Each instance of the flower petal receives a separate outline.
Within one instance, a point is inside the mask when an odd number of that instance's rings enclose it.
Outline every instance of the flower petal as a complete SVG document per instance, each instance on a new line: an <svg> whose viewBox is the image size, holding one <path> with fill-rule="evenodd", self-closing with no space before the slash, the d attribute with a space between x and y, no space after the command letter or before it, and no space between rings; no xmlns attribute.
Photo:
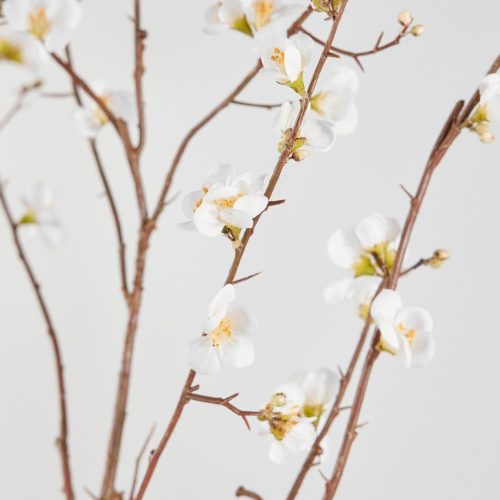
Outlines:
<svg viewBox="0 0 500 500"><path fill-rule="evenodd" d="M370 248L380 243L393 241L397 238L400 232L400 226L396 219L385 217L377 213L365 218L358 223L356 227L356 233L364 248Z"/></svg>
<svg viewBox="0 0 500 500"><path fill-rule="evenodd" d="M217 347L213 347L208 337L206 336L202 336L190 342L188 350L188 363L189 367L198 373L205 374L211 374L217 371L220 367L220 351Z"/></svg>
<svg viewBox="0 0 500 500"><path fill-rule="evenodd" d="M249 194L242 197L235 202L234 207L236 209L242 211L246 213L252 218L254 218L265 210L268 204L268 200L265 196L257 194Z"/></svg>
<svg viewBox="0 0 500 500"><path fill-rule="evenodd" d="M357 262L362 251L362 247L356 234L353 228L337 230L329 239L328 244L328 252L333 262L338 266L345 269L351 269L355 262Z"/></svg>
<svg viewBox="0 0 500 500"><path fill-rule="evenodd" d="M335 282L327 287L324 291L324 299L327 303L331 304L335 304L345 299L349 299L352 294L355 280L350 277L348 278L340 279Z"/></svg>
<svg viewBox="0 0 500 500"><path fill-rule="evenodd" d="M309 373L305 378L302 384L306 395L306 404L316 405L320 405L324 406L330 404L333 400L339 388L339 377L330 369L323 368Z"/></svg>
<svg viewBox="0 0 500 500"><path fill-rule="evenodd" d="M247 338L242 336L234 335L224 344L223 355L223 361L236 368L250 366L254 363L255 355L254 344Z"/></svg>
<svg viewBox="0 0 500 500"><path fill-rule="evenodd" d="M387 323L394 325L396 318L402 307L402 301L399 293L393 290L383 289L372 303L371 310L371 316L380 328L382 323Z"/></svg>
<svg viewBox="0 0 500 500"><path fill-rule="evenodd" d="M430 333L433 329L433 321L431 316L425 309L418 307L407 307L400 310L396 318L396 324L402 324L408 330L413 330L416 332L426 332Z"/></svg>

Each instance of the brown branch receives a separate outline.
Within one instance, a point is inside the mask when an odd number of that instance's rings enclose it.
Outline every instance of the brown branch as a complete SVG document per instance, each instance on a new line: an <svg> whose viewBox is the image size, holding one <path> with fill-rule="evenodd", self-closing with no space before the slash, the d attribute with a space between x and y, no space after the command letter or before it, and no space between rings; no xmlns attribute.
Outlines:
<svg viewBox="0 0 500 500"><path fill-rule="evenodd" d="M70 61L65 61L55 53L50 54L54 60L71 78L74 86L78 87L96 103L114 127L122 141L131 173L136 193L136 197L141 220L145 223L148 217L148 213L144 188L139 169L139 152L135 150L132 145L127 125L124 121L116 117L100 96L95 93L85 80L78 75Z"/></svg>
<svg viewBox="0 0 500 500"><path fill-rule="evenodd" d="M2 206L11 230L13 240L20 260L27 274L34 292L44 320L54 356L58 388L58 393L60 420L60 424L59 435L56 441L61 456L63 479L63 488L65 495L68 500L73 500L74 498L68 441L68 424L66 394L66 386L64 376L64 369L61 350L56 331L39 283L32 268L18 234L18 227L12 214L5 195L2 183L0 181L0 201Z"/></svg>
<svg viewBox="0 0 500 500"><path fill-rule="evenodd" d="M247 497L256 500L263 500L263 497L262 497L256 493L247 489L242 486L241 486L237 489L236 493L236 497Z"/></svg>
<svg viewBox="0 0 500 500"><path fill-rule="evenodd" d="M294 142L298 134L307 110L311 96L316 86L320 74L328 58L328 53L336 33L348 0L344 0L332 25L327 42L321 54L313 73L306 95L302 98L300 111L287 144L278 159L264 196L269 199L273 193L282 172L290 157ZM144 495L162 454L181 416L186 403L186 397L192 387L196 374L193 370L190 370L177 404L163 436L151 460L138 493L136 500L141 500ZM226 278L225 284L233 283L244 252L259 220L260 215L254 219L254 228L245 231L241 246L236 249L234 257ZM292 29L299 30L301 23L305 21L312 10L309 6L306 11L298 18L289 30L289 34ZM222 103L224 108L234 99L235 94L228 99L226 104ZM254 70L256 75L261 66L259 62ZM163 200L159 206L161 211ZM188 142L190 137L188 133Z"/></svg>
<svg viewBox="0 0 500 500"><path fill-rule="evenodd" d="M225 398L217 397L213 397L202 395L197 394L193 392L192 388L190 393L186 394L186 398L188 401L191 400L202 402L209 404L219 405L224 407L242 418L249 431L250 429L250 425L247 418L249 416L260 416L262 412L260 411L252 411L242 410L238 408L231 403L235 398L239 396L239 393L232 394L231 396Z"/></svg>
<svg viewBox="0 0 500 500"><path fill-rule="evenodd" d="M239 106L253 107L266 109L271 110L279 107L283 104L282 103L270 104L256 103L244 101L236 100L232 100L231 104L241 105Z"/></svg>
<svg viewBox="0 0 500 500"><path fill-rule="evenodd" d="M145 441L143 445L140 450L135 462L134 473L131 487L130 491L129 500L133 500L138 477L139 470L141 461L144 454L150 442L156 426L153 425L147 436Z"/></svg>
<svg viewBox="0 0 500 500"><path fill-rule="evenodd" d="M18 113L22 109L25 100L28 95L32 92L40 88L43 82L39 81L32 82L34 83L21 86L17 94L16 99L14 103L4 116L0 120L0 132L4 129Z"/></svg>
<svg viewBox="0 0 500 500"><path fill-rule="evenodd" d="M384 33L382 32L379 36L373 48L365 51L350 51L338 47L332 46L330 53L329 52L330 57L339 57L339 54L342 55L353 58L356 63L357 63L363 72L364 68L359 58L376 54L386 50L399 44L402 38L409 34L409 26L405 26L400 31L392 40L382 45L380 44ZM302 32L310 37L314 41L324 47L325 42L305 29L301 28Z"/></svg>
<svg viewBox="0 0 500 500"><path fill-rule="evenodd" d="M119 257L119 265L122 291L127 302L129 298L128 282L126 260L126 246L124 238L121 220L116 203L99 151L96 139L88 139L88 143L100 177L111 212L114 224L118 247ZM72 79L72 94L78 106L82 107L82 100L77 86ZM72 69L72 57L70 48L68 45L65 50L68 66Z"/></svg>
<svg viewBox="0 0 500 500"><path fill-rule="evenodd" d="M417 192L412 200L403 230L392 271L388 279L387 289L395 289L402 272L403 259L405 254L420 210L433 174L451 145L459 135L462 130L460 126L468 117L479 101L479 96L476 91L465 107L463 101L458 102L454 107L447 120L431 153L421 178ZM330 479L326 482L323 500L330 500L334 497L341 480L353 442L357 434L358 422L372 369L379 355L377 344L381 334L377 331L366 357L356 392L351 412L337 460ZM500 56L495 61L488 72L496 72L500 65Z"/></svg>
<svg viewBox="0 0 500 500"><path fill-rule="evenodd" d="M143 87L142 83L145 70L144 65L144 52L145 46L144 41L147 36L147 32L141 28L141 4L140 0L134 0L134 23L135 45L135 60L134 81L135 85L136 101L138 116L139 142L135 148L136 153L140 153L144 147L145 139L145 115L143 93Z"/></svg>

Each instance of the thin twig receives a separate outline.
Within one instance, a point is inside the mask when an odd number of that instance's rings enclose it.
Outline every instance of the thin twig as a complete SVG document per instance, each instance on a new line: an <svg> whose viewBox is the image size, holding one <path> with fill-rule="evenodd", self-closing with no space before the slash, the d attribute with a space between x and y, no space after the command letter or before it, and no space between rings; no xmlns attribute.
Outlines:
<svg viewBox="0 0 500 500"><path fill-rule="evenodd" d="M144 52L145 46L144 41L148 34L141 28L141 4L140 0L134 0L134 22L135 44L135 63L134 78L137 110L138 116L139 142L135 148L136 153L140 153L144 147L146 130L145 129L145 109L143 95L143 87L142 83L145 70L144 65Z"/></svg>
<svg viewBox="0 0 500 500"><path fill-rule="evenodd" d="M140 450L135 462L134 473L130 491L129 500L133 500L138 477L139 470L141 461L144 454L150 442L155 429L156 425L153 425L148 434L143 445Z"/></svg>
<svg viewBox="0 0 500 500"><path fill-rule="evenodd" d="M328 53L336 33L348 0L344 0L333 23L325 46L316 65L306 94L301 100L301 108L291 133L287 144L278 159L264 195L269 199L272 195L283 170L290 157L294 142L297 137L308 107L311 96L315 88L321 72L328 58ZM190 370L184 385L173 414L168 424L164 434L150 462L142 483L136 500L142 499L151 480L160 458L174 431L181 416L186 403L186 396L193 384L196 374L193 370ZM234 257L226 278L225 284L233 283L244 252L261 216L256 216L253 228L245 231L241 246L236 249ZM291 28L298 30L311 11L310 6L295 22ZM255 74L260 68L260 61L255 68ZM226 105L232 101L235 96L231 96Z"/></svg>
<svg viewBox="0 0 500 500"><path fill-rule="evenodd" d="M393 267L387 283L387 289L396 289L402 270L403 259L408 247L415 223L419 213L433 174L452 144L460 134L462 129L460 125L466 120L479 101L479 96L476 91L465 107L463 101L459 101L454 107L448 118L430 155L421 178L417 191L412 201L402 233ZM326 483L323 500L329 500L333 499L341 480L353 442L357 434L358 422L365 396L372 369L379 355L377 344L381 333L377 331L366 357L356 392L351 412L337 460L330 479ZM500 57L497 57L488 73L496 72L500 65Z"/></svg>
<svg viewBox="0 0 500 500"><path fill-rule="evenodd" d="M29 280L34 292L45 323L53 352L55 363L58 388L58 393L60 420L60 424L59 435L56 441L61 456L63 477L63 489L67 500L73 500L74 497L68 440L68 423L66 393L66 387L64 375L64 369L61 350L57 334L55 328L39 283L22 244L18 234L18 227L8 204L4 191L3 185L0 181L0 201L7 219L15 246L20 260L28 276Z"/></svg>
<svg viewBox="0 0 500 500"><path fill-rule="evenodd" d="M249 280L263 273L260 271L249 275L242 278L237 279L232 282L233 285L235 285Z"/></svg>
<svg viewBox="0 0 500 500"><path fill-rule="evenodd" d="M0 132L5 128L18 113L23 107L26 97L32 92L40 88L43 82L37 81L33 82L33 83L21 86L17 94L16 99L14 103L4 116L0 120Z"/></svg>
<svg viewBox="0 0 500 500"><path fill-rule="evenodd" d="M241 486L237 489L236 493L236 497L246 497L250 498L254 500L263 500L263 497L262 497L256 493L247 489L242 486Z"/></svg>
<svg viewBox="0 0 500 500"><path fill-rule="evenodd" d="M239 396L239 393L232 394L231 396L225 398L217 397L213 397L197 394L193 392L190 392L185 396L188 401L190 400L202 402L209 404L219 405L224 407L242 418L249 431L250 429L250 425L247 418L249 416L259 416L263 413L260 411L252 411L242 410L238 408L231 403L235 398Z"/></svg>
<svg viewBox="0 0 500 500"><path fill-rule="evenodd" d="M272 104L256 103L251 102L236 100L232 100L231 104L241 105L239 106L253 107L266 109L271 110L279 107L283 104L281 103Z"/></svg>

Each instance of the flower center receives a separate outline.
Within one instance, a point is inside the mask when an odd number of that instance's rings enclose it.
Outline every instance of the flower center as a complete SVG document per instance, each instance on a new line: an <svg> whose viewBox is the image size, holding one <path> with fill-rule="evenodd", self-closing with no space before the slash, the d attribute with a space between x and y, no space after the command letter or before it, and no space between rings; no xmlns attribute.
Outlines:
<svg viewBox="0 0 500 500"><path fill-rule="evenodd" d="M398 331L403 334L406 338L410 346L413 344L416 335L416 331L415 330L406 328L401 322L397 326Z"/></svg>
<svg viewBox="0 0 500 500"><path fill-rule="evenodd" d="M274 6L274 2L271 0L256 0L253 5L253 7L255 14L255 25L258 30L260 28L269 22L271 14L273 10Z"/></svg>
<svg viewBox="0 0 500 500"><path fill-rule="evenodd" d="M293 414L282 414L280 415L275 415L269 419L269 426L271 434L279 441L283 440L285 436L289 433L298 422Z"/></svg>
<svg viewBox="0 0 500 500"><path fill-rule="evenodd" d="M29 14L28 18L29 26L29 30L36 38L40 40L44 40L47 35L50 31L51 25L47 17L45 9L43 7L39 7Z"/></svg>
<svg viewBox="0 0 500 500"><path fill-rule="evenodd" d="M278 67L279 71L285 74L284 62L285 58L285 53L278 48L275 47L273 50L273 54L271 55L271 59Z"/></svg>
<svg viewBox="0 0 500 500"><path fill-rule="evenodd" d="M35 211L31 208L29 208L20 219L18 223L19 224L37 224L38 222Z"/></svg>
<svg viewBox="0 0 500 500"><path fill-rule="evenodd" d="M232 328L232 324L230 320L225 317L214 330L210 334L210 340L213 347L220 347L221 343L223 343L229 339L233 334Z"/></svg>
<svg viewBox="0 0 500 500"><path fill-rule="evenodd" d="M93 111L93 116L97 123L101 126L103 126L109 122L108 118L101 107L96 105ZM110 96L99 96L101 100L106 107L107 108L109 108L110 100Z"/></svg>
<svg viewBox="0 0 500 500"><path fill-rule="evenodd" d="M5 60L20 63L22 62L22 53L19 47L11 43L9 40L0 38L0 60Z"/></svg>
<svg viewBox="0 0 500 500"><path fill-rule="evenodd" d="M230 208L234 208L235 202L243 196L239 194L228 198L223 198L215 199L213 202L214 205L220 209Z"/></svg>

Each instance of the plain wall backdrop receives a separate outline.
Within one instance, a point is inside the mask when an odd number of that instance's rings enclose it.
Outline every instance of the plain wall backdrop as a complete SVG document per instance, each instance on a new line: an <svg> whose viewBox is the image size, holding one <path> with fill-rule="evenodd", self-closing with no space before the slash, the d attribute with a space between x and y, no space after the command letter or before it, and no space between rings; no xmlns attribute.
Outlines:
<svg viewBox="0 0 500 500"><path fill-rule="evenodd" d="M414 191L431 147L456 100L468 99L498 52L500 4L491 0L350 1L335 44L353 50L371 48L382 29L389 40L398 31L397 14L407 7L428 29L423 37L404 39L400 46L363 60L367 73L360 74L359 127L353 135L339 138L331 152L288 165L274 197L288 200L264 215L243 261L239 276L263 270L262 275L238 287L239 300L259 316L256 365L240 370L225 368L213 376L199 376L203 393L222 397L239 391L238 406L256 410L293 371L347 365L362 325L349 304L329 306L322 301L323 287L343 274L329 261L325 243L332 232L377 211L404 220L409 202L399 183ZM359 432L338 496L339 500L491 500L499 498L500 438L498 292L500 181L498 145L483 145L467 131L455 143L434 177L411 241L410 256L415 260L443 247L453 256L440 270L423 269L403 280L400 289L406 304L424 306L434 316L437 353L429 367L410 371L388 356L382 356L375 368L361 419L370 423ZM99 492L113 408L127 313L120 293L114 228L89 149L73 121L73 100L30 99L28 105L0 135L0 169L12 206L19 211L18 194L25 185L42 180L52 185L67 238L64 248L53 253L37 240L24 240L55 321L63 350L68 389L71 453L77 498L86 498L83 487ZM180 231L182 196L197 187L208 169L220 162L232 163L238 171L270 172L277 158L272 111L231 106L198 134L184 156L172 193L180 192L181 197L166 209L152 242L136 351L118 486L128 491L136 456L153 423L157 423L151 447L157 443L173 409L186 374L185 345L199 333L208 302L222 284L233 254L227 241ZM1 214L0 229L0 498L22 500L62 498L59 456L55 446L58 419L53 358L41 316ZM250 40L236 32L211 37L202 33L208 0L144 2L143 23L148 32L145 83L148 136L142 168L150 203L156 198L166 169L184 133L239 82L256 60ZM148 499L231 499L240 483L259 492L267 500L283 499L303 459L281 468L268 460L266 439L246 430L241 420L221 407L190 403L154 477ZM72 43L77 70L89 80L105 79L119 87L132 89L132 1L84 1L84 17ZM131 264L138 218L129 174L119 142L110 126L98 139L125 224ZM27 72L0 66L0 116L9 108L20 84L31 80ZM260 75L241 98L271 103L292 97L291 92ZM68 78L53 64L46 74L46 90L68 91ZM317 469L311 472L299 498L321 498L322 480ZM318 14L306 26L325 38L327 26ZM335 450L346 416L334 425L330 444ZM320 469L330 474L333 452ZM331 59L330 66L355 63Z"/></svg>

